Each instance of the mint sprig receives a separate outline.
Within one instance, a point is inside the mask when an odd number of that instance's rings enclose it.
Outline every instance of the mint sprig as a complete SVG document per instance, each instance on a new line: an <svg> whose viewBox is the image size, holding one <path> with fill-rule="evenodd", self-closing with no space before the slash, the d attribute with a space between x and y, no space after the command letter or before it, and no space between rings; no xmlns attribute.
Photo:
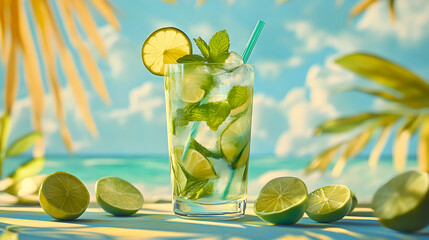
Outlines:
<svg viewBox="0 0 429 240"><path fill-rule="evenodd" d="M216 131L219 127L225 120L228 116L231 110L231 109L228 103L224 101L219 101L217 102L211 102L200 105L194 104L185 106L184 108L180 108L176 110L176 116L173 120L173 134L175 135L178 127L186 126L189 122L194 121L205 121L207 125L212 131Z"/></svg>
<svg viewBox="0 0 429 240"><path fill-rule="evenodd" d="M230 55L229 51L230 43L229 37L225 29L214 34L210 40L208 45L201 37L194 39L197 46L201 52L202 56L193 54L182 57L177 60L178 63L224 63L229 56Z"/></svg>

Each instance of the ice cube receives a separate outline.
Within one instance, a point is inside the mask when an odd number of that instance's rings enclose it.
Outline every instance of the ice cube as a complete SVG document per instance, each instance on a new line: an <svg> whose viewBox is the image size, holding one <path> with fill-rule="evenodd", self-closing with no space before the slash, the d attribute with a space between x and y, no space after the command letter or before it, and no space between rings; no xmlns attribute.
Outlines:
<svg viewBox="0 0 429 240"><path fill-rule="evenodd" d="M241 56L238 53L234 52L230 52L230 56L226 59L225 63L244 64L242 63L244 63Z"/></svg>

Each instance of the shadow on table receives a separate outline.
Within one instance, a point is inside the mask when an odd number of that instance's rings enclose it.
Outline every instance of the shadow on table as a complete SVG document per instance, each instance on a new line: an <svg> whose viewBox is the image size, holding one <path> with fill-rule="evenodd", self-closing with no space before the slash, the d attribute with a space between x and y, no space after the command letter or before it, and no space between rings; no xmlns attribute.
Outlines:
<svg viewBox="0 0 429 240"><path fill-rule="evenodd" d="M264 239L273 239L285 237L299 237L303 239L410 239L425 239L429 234L428 229L418 234L403 234L381 227L377 220L361 218L345 219L336 223L328 224L317 223L306 217L296 224L287 226L273 225L262 221L254 215L247 215L240 219L228 221L206 221L190 220L179 218L169 211L144 209L144 213L126 217L117 217L101 212L85 212L78 220L65 222L53 220L49 216L35 208L37 211L11 211L0 210L0 220L3 224L0 228L5 229L6 224L13 224L19 226L20 239L53 239L57 238L68 239L119 239L136 237L159 238L187 239L213 237L221 238ZM6 221L1 218L16 219Z"/></svg>

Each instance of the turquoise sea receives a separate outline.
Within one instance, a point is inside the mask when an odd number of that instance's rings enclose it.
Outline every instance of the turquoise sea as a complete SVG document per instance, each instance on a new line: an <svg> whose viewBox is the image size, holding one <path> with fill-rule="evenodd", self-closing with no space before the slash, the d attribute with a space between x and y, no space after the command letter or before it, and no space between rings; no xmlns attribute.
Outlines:
<svg viewBox="0 0 429 240"><path fill-rule="evenodd" d="M106 176L114 176L122 178L136 185L143 193L146 201L170 200L171 196L169 161L168 156L119 157L93 156L48 156L43 173L48 174L57 171L65 171L74 174L84 182L93 196L95 182L100 178ZM306 175L304 171L311 159L287 158L282 158L270 156L251 156L249 168L249 181L248 194L251 201L255 199L263 185L273 178L283 176L294 176L302 179L307 185L309 191L328 184L344 184L350 187L356 194L361 202L369 202L373 194L380 186L397 173L393 167L391 158L387 157L381 159L376 169L370 169L366 158L362 157L349 161L341 176L332 178L330 170L323 174L318 172ZM9 174L12 170L27 159L22 157L15 159L8 159L5 163L5 173ZM415 160L410 160L406 168L415 168L417 165Z"/></svg>

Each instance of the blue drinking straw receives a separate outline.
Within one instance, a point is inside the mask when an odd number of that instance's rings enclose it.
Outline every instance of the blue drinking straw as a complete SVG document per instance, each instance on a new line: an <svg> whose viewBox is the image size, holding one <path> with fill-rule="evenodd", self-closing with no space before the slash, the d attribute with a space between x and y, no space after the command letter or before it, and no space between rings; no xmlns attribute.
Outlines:
<svg viewBox="0 0 429 240"><path fill-rule="evenodd" d="M263 21L259 20L256 25L250 38L246 46L242 56L243 62L246 64L254 47L256 43L265 24Z"/></svg>

